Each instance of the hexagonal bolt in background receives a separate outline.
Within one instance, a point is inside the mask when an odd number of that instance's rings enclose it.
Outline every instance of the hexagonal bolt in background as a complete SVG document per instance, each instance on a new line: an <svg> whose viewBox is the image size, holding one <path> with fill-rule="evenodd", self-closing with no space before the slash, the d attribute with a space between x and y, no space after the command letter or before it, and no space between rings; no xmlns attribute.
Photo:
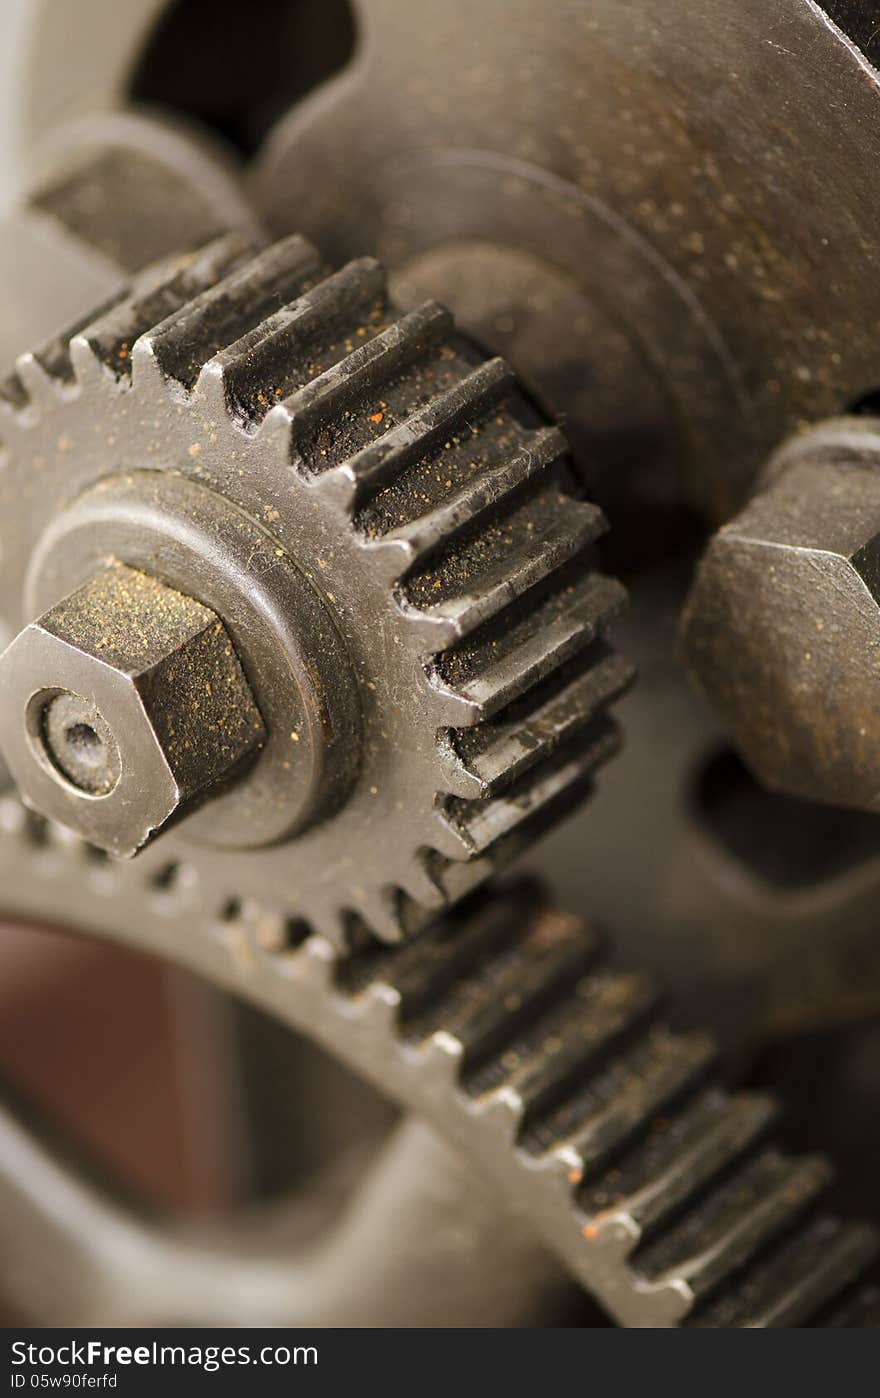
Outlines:
<svg viewBox="0 0 880 1398"><path fill-rule="evenodd" d="M131 856L169 823L234 775L265 738L265 728L224 625L210 609L149 576L119 564L109 567L23 630L0 657L0 749L26 803L40 813L72 829L92 843L116 855Z"/></svg>
<svg viewBox="0 0 880 1398"><path fill-rule="evenodd" d="M770 467L767 485L732 522L716 533L699 567L682 619L684 653L691 672L758 779L771 788L810 800L880 811L880 437L877 424L843 420L822 426L789 445Z"/></svg>

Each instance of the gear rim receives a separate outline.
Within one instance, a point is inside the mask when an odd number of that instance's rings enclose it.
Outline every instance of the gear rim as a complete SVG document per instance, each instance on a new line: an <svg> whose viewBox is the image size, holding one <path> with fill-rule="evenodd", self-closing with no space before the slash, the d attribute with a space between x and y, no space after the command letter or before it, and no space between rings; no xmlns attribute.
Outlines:
<svg viewBox="0 0 880 1398"><path fill-rule="evenodd" d="M48 919L164 957L244 997L328 1050L385 1094L431 1121L533 1225L546 1245L621 1326L765 1328L810 1324L859 1327L880 1322L880 1295L861 1281L878 1253L873 1229L831 1218L818 1205L829 1171L820 1158L790 1159L765 1140L776 1106L766 1094L730 1093L717 1083L712 1042L702 1034L672 1035L658 1017L655 989L641 977L605 971L596 934L589 924L548 907L532 885L513 885L501 893L485 892L402 948L369 941L345 953L291 920L283 924L254 902L221 907L191 866L167 866L159 879L140 862L121 864L95 859L91 847L25 811L14 795L0 797L0 871L4 876L4 910L18 917ZM573 1024L578 1072L572 1077L571 1038L560 1055L546 1050L547 1025ZM503 991L512 971L521 999L512 1011ZM475 1033L491 1051L471 1064Z"/></svg>

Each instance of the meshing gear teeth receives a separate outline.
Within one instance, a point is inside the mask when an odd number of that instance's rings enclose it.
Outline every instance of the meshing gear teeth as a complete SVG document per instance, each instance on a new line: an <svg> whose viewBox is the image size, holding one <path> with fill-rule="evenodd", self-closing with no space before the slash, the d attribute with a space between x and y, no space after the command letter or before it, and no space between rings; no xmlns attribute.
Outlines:
<svg viewBox="0 0 880 1398"><path fill-rule="evenodd" d="M366 937L356 949L336 952L326 940L245 900L221 906L200 881L196 866L168 865L159 880L141 865L96 861L88 846L25 813L11 796L0 803L0 885L6 912L62 921L164 955L243 994L284 1022L309 1035L404 1106L426 1115L491 1178L580 1281L621 1325L759 1328L802 1326L873 1327L880 1319L876 1290L863 1283L878 1249L872 1229L827 1215L820 1204L830 1171L821 1158L789 1159L767 1139L777 1109L765 1094L727 1092L716 1077L712 1042L702 1035L673 1035L659 1017L653 987L641 977L609 971L591 926L548 907L535 887L521 883L500 892L479 892L405 946L391 948Z"/></svg>
<svg viewBox="0 0 880 1398"><path fill-rule="evenodd" d="M398 940L516 854L587 792L596 769L615 749L618 734L607 710L631 679L630 667L608 647L603 633L624 602L620 585L592 571L591 548L605 527L601 512L576 489L560 432L539 422L501 359L485 360L455 334L449 313L433 303L401 316L388 305L383 270L367 257L329 274L308 242L293 236L257 254L229 238L148 271L88 323L24 359L0 392L5 460L0 489L4 535L0 594L16 607L30 558L50 511L61 512L97 482L129 472L162 471L206 485L255 518L309 579L346 646L360 699L363 735L357 780L336 809L276 848L202 853L202 868L230 894L295 906L302 920L339 943L345 929L364 924L387 940ZM142 859L172 861L186 827ZM26 617L6 615L10 632Z"/></svg>

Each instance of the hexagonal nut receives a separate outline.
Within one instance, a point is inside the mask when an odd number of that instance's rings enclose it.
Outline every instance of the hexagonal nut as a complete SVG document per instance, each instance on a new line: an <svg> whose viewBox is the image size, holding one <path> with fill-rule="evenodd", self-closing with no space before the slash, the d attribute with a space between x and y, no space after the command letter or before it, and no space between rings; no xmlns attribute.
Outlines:
<svg viewBox="0 0 880 1398"><path fill-rule="evenodd" d="M25 802L38 812L76 831L91 843L119 856L132 856L169 823L203 800L212 788L232 777L265 738L265 727L223 623L209 608L140 572L115 563L19 633L0 658L0 749Z"/></svg>
<svg viewBox="0 0 880 1398"><path fill-rule="evenodd" d="M789 449L787 462L735 520L717 533L700 565L683 616L683 646L688 667L757 778L770 788L806 799L869 810L880 810L880 746L877 727L880 687L880 459L853 451L830 451L817 435L815 447Z"/></svg>

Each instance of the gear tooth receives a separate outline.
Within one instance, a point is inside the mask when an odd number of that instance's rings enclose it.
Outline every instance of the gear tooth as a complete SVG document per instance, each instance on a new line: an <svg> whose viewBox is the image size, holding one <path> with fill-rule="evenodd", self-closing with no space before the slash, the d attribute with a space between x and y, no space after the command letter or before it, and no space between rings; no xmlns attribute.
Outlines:
<svg viewBox="0 0 880 1398"><path fill-rule="evenodd" d="M449 832L448 848L438 843L431 850L433 876L444 892L447 904L452 905L471 894L502 867L503 861L479 854L469 847L465 836L447 824Z"/></svg>
<svg viewBox="0 0 880 1398"><path fill-rule="evenodd" d="M99 392L104 388L108 381L107 367L102 358L96 354L91 344L81 332L71 339L68 349L69 360L73 379L81 390L88 391L94 389ZM125 379L127 374L123 371L118 377ZM114 375L113 383L118 381Z"/></svg>
<svg viewBox="0 0 880 1398"><path fill-rule="evenodd" d="M440 898L441 888L432 878L430 882L430 891L427 903L417 899L403 886L394 889L393 895L396 924L400 928L401 940L406 941L424 932L436 918L439 912L445 908L445 900ZM417 858L417 864L423 864L428 868L428 850L421 850Z"/></svg>
<svg viewBox="0 0 880 1398"><path fill-rule="evenodd" d="M431 834L432 843L430 848L433 872L440 888L445 891L447 902L452 902L463 896L485 876L489 866L472 876L466 875L458 885L458 890L453 896L449 881L445 873L446 868L464 861L475 862L476 851L465 830L456 821L448 819L441 795L434 812L434 822Z"/></svg>
<svg viewBox="0 0 880 1398"><path fill-rule="evenodd" d="M401 475L405 469L421 463L452 434L486 413L510 393L513 385L512 371L502 359L493 359L482 363L433 397L423 406L408 413L339 465L354 483L356 505L360 507ZM383 411L375 415L386 423L390 421Z"/></svg>
<svg viewBox="0 0 880 1398"><path fill-rule="evenodd" d="M106 315L124 298L127 289L124 285L117 293L106 300L103 304L47 340L38 348L18 357L15 371L0 383L0 404L7 405L17 417L23 415L37 421L39 407L50 408L62 398L65 390L73 389L81 376L77 371L75 348L76 337L98 316Z"/></svg>
<svg viewBox="0 0 880 1398"><path fill-rule="evenodd" d="M423 851L407 872L407 878L402 888L403 895L415 906L421 909L427 914L435 914L443 911L446 906L446 899L441 887L433 876L431 861L427 851Z"/></svg>
<svg viewBox="0 0 880 1398"><path fill-rule="evenodd" d="M460 1046L441 1031L419 1045L420 1070L424 1073L427 1090L432 1093L454 1093L458 1084L460 1069Z"/></svg>
<svg viewBox="0 0 880 1398"><path fill-rule="evenodd" d="M268 906L253 898L233 898L226 901L219 911L216 922L227 939L231 928L240 943L247 942L247 956L253 952L270 958L300 951L309 937L313 935L313 929L300 918L290 916L282 910ZM174 878L172 885L173 894L179 899L182 891L190 902L198 895L198 881L191 888L180 890L180 879ZM163 878L161 869L158 878Z"/></svg>
<svg viewBox="0 0 880 1398"><path fill-rule="evenodd" d="M384 268L372 258L365 258L352 262L310 288L218 352L202 369L195 391L201 395L205 376L221 381L228 410L241 422L253 428L261 422L272 407L351 351L359 328L374 334L381 330L386 301Z"/></svg>
<svg viewBox="0 0 880 1398"><path fill-rule="evenodd" d="M237 239L225 237L214 240L195 252L174 256L148 268L129 283L122 295L83 325L72 338L70 348L79 375L90 377L93 372L92 362L117 381L131 380L136 343L141 337L212 283L233 258L241 255L242 246Z"/></svg>
<svg viewBox="0 0 880 1398"><path fill-rule="evenodd" d="M597 506L567 496L548 488L518 507L484 534L477 532L458 547L454 546L431 566L416 570L404 582L400 590L401 603L415 640L427 656L456 645L577 556L605 530L604 516Z"/></svg>
<svg viewBox="0 0 880 1398"><path fill-rule="evenodd" d="M456 536L480 522L488 523L514 494L563 456L568 448L558 428L546 428L525 433L511 450L472 473L455 487L450 479L447 493L425 511L395 527L385 528L387 522L380 507L381 495L359 518L357 523L391 582L396 582L408 571L441 549L447 549Z"/></svg>
<svg viewBox="0 0 880 1398"><path fill-rule="evenodd" d="M394 378L451 335L453 324L450 313L435 302L427 302L356 346L350 353L289 395L281 405L291 420L294 438L307 459L320 469L321 449L314 439L323 426L343 431L346 418L353 406L367 401Z"/></svg>
<svg viewBox="0 0 880 1398"><path fill-rule="evenodd" d="M774 1251L741 1281L691 1318L690 1324L700 1328L791 1328L806 1325L829 1302L838 1297L867 1270L878 1254L878 1238L875 1230L858 1223L845 1223L834 1217L823 1216L810 1221L781 1247Z"/></svg>
<svg viewBox="0 0 880 1398"><path fill-rule="evenodd" d="M315 994L330 993L335 987L338 968L338 960L334 941L316 930L304 940L297 958L298 973L312 986Z"/></svg>
<svg viewBox="0 0 880 1398"><path fill-rule="evenodd" d="M557 1105L573 1085L588 1073L597 1073L645 1021L656 1007L657 995L652 985L645 978L630 975L610 976L595 975L583 978L570 993L544 1013L521 1038L505 1047L505 1052L471 1077L467 1089L475 1097L496 1093L500 1088L514 1094L519 1104L522 1129Z"/></svg>
<svg viewBox="0 0 880 1398"><path fill-rule="evenodd" d="M255 441L259 448L271 454L273 460L290 463L296 471L296 465L293 459L293 437L292 422L281 404L276 404L259 423L255 435ZM226 400L224 391L222 406L225 410ZM222 374L220 380L220 387L223 391ZM216 395L216 383L211 391Z"/></svg>
<svg viewBox="0 0 880 1398"><path fill-rule="evenodd" d="M541 900L538 888L524 879L499 895L477 894L455 923L437 922L428 932L401 947L392 949L374 944L349 961L343 979L348 989L355 989L370 979L380 979L394 987L400 997L402 1029L407 1038L422 1040L432 1032L425 1015L444 1013L444 997L486 960L497 956L524 936Z"/></svg>
<svg viewBox="0 0 880 1398"><path fill-rule="evenodd" d="M153 903L156 908L168 912L178 911L178 896L181 891L198 896L198 880L196 879L194 886L186 876L185 867L177 859L164 858L151 863L145 871L146 895ZM229 913L225 921L244 923L253 906L250 900L240 901L235 899L235 915Z"/></svg>
<svg viewBox="0 0 880 1398"><path fill-rule="evenodd" d="M455 733L441 730L437 740L438 779L439 793L443 796L453 796L465 800L481 799L489 794L484 781L468 764L459 751L454 741Z"/></svg>
<svg viewBox="0 0 880 1398"><path fill-rule="evenodd" d="M696 1207L700 1230L699 1240L695 1235L695 1216L687 1213L668 1233L650 1245L633 1264L655 1286L675 1284L679 1290L687 1289L695 1305L733 1280L755 1257L800 1220L830 1180L830 1168L823 1159L807 1157L792 1161L769 1149L746 1163Z"/></svg>
<svg viewBox="0 0 880 1398"><path fill-rule="evenodd" d="M628 688L635 674L632 666L622 657L610 651L598 659L590 653L553 677L522 703L502 712L498 718L449 736L463 770L479 784L481 796L491 798L556 751L563 744L590 729L594 766L616 751L618 741L616 727L604 710Z"/></svg>
<svg viewBox="0 0 880 1398"><path fill-rule="evenodd" d="M259 905L248 929L250 938L257 953L270 958L279 956L299 949L309 933L307 925L298 919L289 917L276 908L267 908Z"/></svg>
<svg viewBox="0 0 880 1398"><path fill-rule="evenodd" d="M338 974L342 957L363 938L368 938L370 934L357 914L346 907L331 900L316 901L309 907L307 922L303 915L303 907L294 905L295 914L305 922L312 938L333 948L335 957L334 976Z"/></svg>
<svg viewBox="0 0 880 1398"><path fill-rule="evenodd" d="M526 1116L526 1106L515 1089L507 1084L502 1085L488 1092L475 1103L474 1108L475 1115L492 1133L496 1139L496 1148L511 1150L515 1147L524 1127Z"/></svg>
<svg viewBox="0 0 880 1398"><path fill-rule="evenodd" d="M536 601L526 598L516 614L509 613L468 639L465 644L437 655L429 673L433 686L447 710L449 727L470 725L491 717L518 699L596 641L621 612L626 602L626 591L616 580L578 568L576 576L557 579L558 584Z"/></svg>
<svg viewBox="0 0 880 1398"><path fill-rule="evenodd" d="M377 937L382 941L393 945L403 942L407 935L407 907L399 889L385 887L374 892L364 893L358 904L358 916L371 935Z"/></svg>
<svg viewBox="0 0 880 1398"><path fill-rule="evenodd" d="M355 999L360 1011L370 1022L375 1031L386 1034L395 1032L398 1024L400 1012L400 1000L395 988L381 982L373 982Z"/></svg>
<svg viewBox="0 0 880 1398"><path fill-rule="evenodd" d="M513 1048L518 1034L536 1019L591 966L599 950L596 935L578 919L561 915L552 916L530 904L525 922L520 918L514 923L515 937L493 944L490 940L484 956L478 956L469 974L447 989L442 999L411 1019L408 1032L413 1039L427 1037L441 1028L461 1045L465 1083L475 1082L471 1097L482 1093L493 1066L503 1076L506 1050Z"/></svg>
<svg viewBox="0 0 880 1398"><path fill-rule="evenodd" d="M714 1043L704 1035L673 1036L663 1027L654 1025L644 1032L633 1046L615 1058L604 1071L590 1077L551 1117L534 1129L524 1146L535 1155L562 1148L572 1168L572 1185L578 1187L647 1132L658 1117L703 1083L718 1057Z"/></svg>
<svg viewBox="0 0 880 1398"><path fill-rule="evenodd" d="M231 409L226 373L219 357L215 356L200 368L193 393L198 399L199 405L208 419L214 421L222 421Z"/></svg>
<svg viewBox="0 0 880 1398"><path fill-rule="evenodd" d="M328 510L336 514L340 519L350 523L355 516L357 484L345 465L326 470L319 475L311 475L307 477L308 486L322 499ZM292 437L292 425L287 418L290 432Z"/></svg>
<svg viewBox="0 0 880 1398"><path fill-rule="evenodd" d="M192 390L204 365L219 352L248 333L312 284L320 276L321 262L318 253L307 240L295 234L250 257L247 246L233 238L214 245L215 265L206 269L203 291L177 308L146 333L136 345L136 353L153 360L165 376Z"/></svg>
<svg viewBox="0 0 880 1398"><path fill-rule="evenodd" d="M572 1180L587 1221L582 1230L592 1249L627 1265L634 1294L679 1298L677 1318L693 1325L758 1326L801 1323L865 1270L871 1255L871 1239L863 1229L847 1237L832 1220L813 1221L812 1206L829 1179L829 1168L821 1158L790 1159L763 1145L777 1109L771 1098L745 1093L732 1098L720 1089L700 1086L711 1064L710 1045L698 1043L676 1064L673 1057L686 1043L661 1030L665 1064L653 1053L655 1069L636 1061L628 1094L616 1095L621 1073L583 1094L583 1103L565 1106L547 1126L551 1132L570 1128L572 1116L582 1118L567 1147L582 1164L573 1168ZM824 1267L804 1267L819 1238L835 1239Z"/></svg>
<svg viewBox="0 0 880 1398"><path fill-rule="evenodd" d="M8 400L19 410L33 408L39 413L52 410L62 397L64 385L69 382L68 377L60 378L50 373L36 353L28 352L17 357L15 372L8 384Z"/></svg>
<svg viewBox="0 0 880 1398"><path fill-rule="evenodd" d="M14 418L26 415L31 405L31 401L28 392L17 371L13 371L5 376L0 383L0 409L5 417Z"/></svg>
<svg viewBox="0 0 880 1398"><path fill-rule="evenodd" d="M632 1233L640 1239L659 1239L666 1248L666 1235L659 1231L668 1223L673 1231L684 1205L697 1204L715 1180L726 1179L738 1163L756 1150L779 1114L774 1098L756 1093L740 1093L732 1098L718 1092L709 1093L670 1124L667 1151L663 1152L663 1140L642 1159L637 1154L631 1164L632 1177L626 1168L621 1171L620 1197L616 1205L603 1211L604 1223L614 1213L625 1213L632 1222ZM660 1251L643 1255L645 1275L651 1270ZM595 1188L597 1196L603 1194L605 1180L599 1180ZM639 1181L639 1170L644 1170L645 1178Z"/></svg>
<svg viewBox="0 0 880 1398"><path fill-rule="evenodd" d="M777 1112L770 1097L743 1093L732 1098L717 1089L707 1089L684 1109L661 1121L649 1135L589 1186L579 1203L589 1220L582 1232L593 1245L605 1243L623 1260L629 1260L642 1284L688 1297L684 1311L692 1310L698 1293L690 1281L698 1282L693 1256L695 1220L719 1218L719 1242L731 1217L725 1206L732 1198L734 1223L739 1205L744 1216L748 1214L748 1195L730 1189L729 1180L737 1181L753 1162L766 1159L759 1149Z"/></svg>
<svg viewBox="0 0 880 1398"><path fill-rule="evenodd" d="M586 794L591 775L619 746L617 727L605 711L632 681L633 668L596 637L619 609L624 595L618 584L590 574L576 576L572 587L555 587L538 606L527 606L505 626L492 625L476 635L472 646L438 656L431 674L434 683L442 686L443 716L467 717L471 726L444 730L438 740L438 758L452 798L443 800L442 809L472 855L490 853L497 864L513 856L527 834L552 821L562 805Z"/></svg>
<svg viewBox="0 0 880 1398"><path fill-rule="evenodd" d="M526 840L537 838L542 821L549 823L556 817L561 803L569 811L585 796L595 769L616 751L619 741L616 728L611 723L601 726L594 732L589 730L531 768L497 795L485 801L462 801L453 797L444 804L444 813L473 853L484 854L491 851L499 867L506 863ZM508 843L517 836L514 847Z"/></svg>

